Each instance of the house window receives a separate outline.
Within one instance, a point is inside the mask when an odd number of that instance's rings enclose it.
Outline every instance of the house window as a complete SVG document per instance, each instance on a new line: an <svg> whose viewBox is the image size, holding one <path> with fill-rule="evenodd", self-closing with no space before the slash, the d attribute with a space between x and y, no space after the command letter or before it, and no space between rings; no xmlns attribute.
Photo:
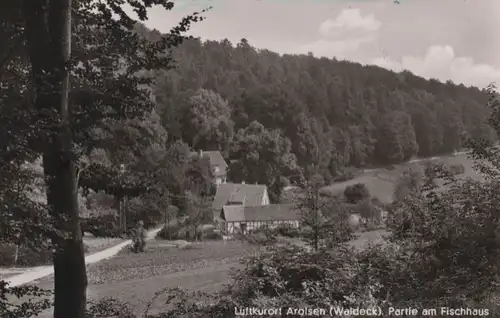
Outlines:
<svg viewBox="0 0 500 318"><path fill-rule="evenodd" d="M214 167L213 169L214 173L218 173L220 171L219 167Z"/></svg>

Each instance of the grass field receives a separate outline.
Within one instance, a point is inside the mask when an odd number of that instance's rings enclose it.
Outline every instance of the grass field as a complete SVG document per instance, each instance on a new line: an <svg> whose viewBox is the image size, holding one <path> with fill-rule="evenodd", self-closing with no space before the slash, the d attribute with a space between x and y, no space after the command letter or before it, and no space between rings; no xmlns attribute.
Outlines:
<svg viewBox="0 0 500 318"><path fill-rule="evenodd" d="M181 249L173 246L165 241L154 241L148 243L145 253L135 254L125 249L114 257L89 266L87 270L89 283L87 294L89 299L99 299L109 297L113 297L130 303L138 313L142 313L147 302L153 298L154 293L166 287L181 287L192 291L196 290L208 292L218 290L225 284L230 282L229 273L231 268L239 266L240 257L253 252L255 247L236 241L209 241L197 244L192 244L190 248ZM35 282L37 286L46 289L53 289L53 277L48 277ZM163 304L164 298L159 297L152 310L158 309ZM50 317L49 312L39 317Z"/></svg>
<svg viewBox="0 0 500 318"><path fill-rule="evenodd" d="M183 249L176 248L164 241L153 241L148 244L147 249L144 254L137 254L124 250L114 257L92 265L87 268L89 283L87 292L88 298L94 300L111 297L128 302L138 314L142 313L148 301L152 299L155 292L167 287L180 287L187 290L211 293L219 290L226 284L230 283L230 270L241 266L239 262L240 257L254 252L257 247L237 241L218 241L193 244L191 248ZM371 242L378 242L386 232L382 230L360 233L358 238L351 243L358 248L364 248ZM52 277L49 277L36 282L37 286L47 289L52 289L53 285ZM157 298L151 309L152 314L163 307L166 296ZM50 311L39 317L50 318Z"/></svg>
<svg viewBox="0 0 500 318"><path fill-rule="evenodd" d="M429 160L423 160L418 162L396 165L391 169L382 168L378 169L368 170L351 180L335 183L324 188L325 191L335 194L341 194L347 186L353 185L357 183L364 183L372 196L378 198L381 202L386 203L391 202L393 198L394 186L401 173L413 166L425 164L424 163ZM448 164L461 164L465 166L465 171L462 177L470 177L474 179L479 180L481 177L473 167L473 162L469 159L468 159L466 154L460 154L456 156L439 157L433 160L428 159L437 162L442 162Z"/></svg>

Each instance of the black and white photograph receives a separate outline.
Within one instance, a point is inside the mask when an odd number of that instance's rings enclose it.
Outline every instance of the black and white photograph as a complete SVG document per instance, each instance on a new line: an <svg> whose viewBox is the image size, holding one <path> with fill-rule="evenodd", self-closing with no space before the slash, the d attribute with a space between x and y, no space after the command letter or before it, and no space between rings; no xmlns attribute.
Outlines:
<svg viewBox="0 0 500 318"><path fill-rule="evenodd" d="M0 318L191 318L282 317L500 317L500 88L500 0L0 0Z"/></svg>

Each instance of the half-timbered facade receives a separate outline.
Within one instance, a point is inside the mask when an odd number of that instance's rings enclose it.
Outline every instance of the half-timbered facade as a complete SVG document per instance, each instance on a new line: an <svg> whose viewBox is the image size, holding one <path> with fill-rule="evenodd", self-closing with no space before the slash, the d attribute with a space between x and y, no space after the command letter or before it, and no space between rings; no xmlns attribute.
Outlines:
<svg viewBox="0 0 500 318"><path fill-rule="evenodd" d="M300 213L296 210L292 204L270 204L268 205L251 206L233 205L227 205L223 207L221 217L224 221L224 231L229 235L237 233L245 233L261 227L275 228L282 225L287 225L293 227L298 228L300 223Z"/></svg>
<svg viewBox="0 0 500 318"><path fill-rule="evenodd" d="M270 203L266 185L250 184L225 183L218 186L212 206L214 216L214 220L221 220L221 214L223 206L254 206L267 205Z"/></svg>

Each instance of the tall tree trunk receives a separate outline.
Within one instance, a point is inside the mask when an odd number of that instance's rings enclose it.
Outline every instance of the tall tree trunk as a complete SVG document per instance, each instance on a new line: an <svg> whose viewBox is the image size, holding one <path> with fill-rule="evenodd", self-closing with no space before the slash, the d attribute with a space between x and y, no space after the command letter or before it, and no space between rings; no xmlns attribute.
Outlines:
<svg viewBox="0 0 500 318"><path fill-rule="evenodd" d="M35 90L35 104L40 116L40 122L52 129L44 136L40 136L43 155L43 162L47 188L47 202L58 229L66 235L62 238L54 235L53 242L56 246L54 257L55 286L54 318L84 318L85 313L87 281L82 236L80 231L75 157L71 154L72 140L68 109L69 75L67 67L71 46L71 0L25 0L24 5L24 12L26 23L26 36L32 68L33 83Z"/></svg>

